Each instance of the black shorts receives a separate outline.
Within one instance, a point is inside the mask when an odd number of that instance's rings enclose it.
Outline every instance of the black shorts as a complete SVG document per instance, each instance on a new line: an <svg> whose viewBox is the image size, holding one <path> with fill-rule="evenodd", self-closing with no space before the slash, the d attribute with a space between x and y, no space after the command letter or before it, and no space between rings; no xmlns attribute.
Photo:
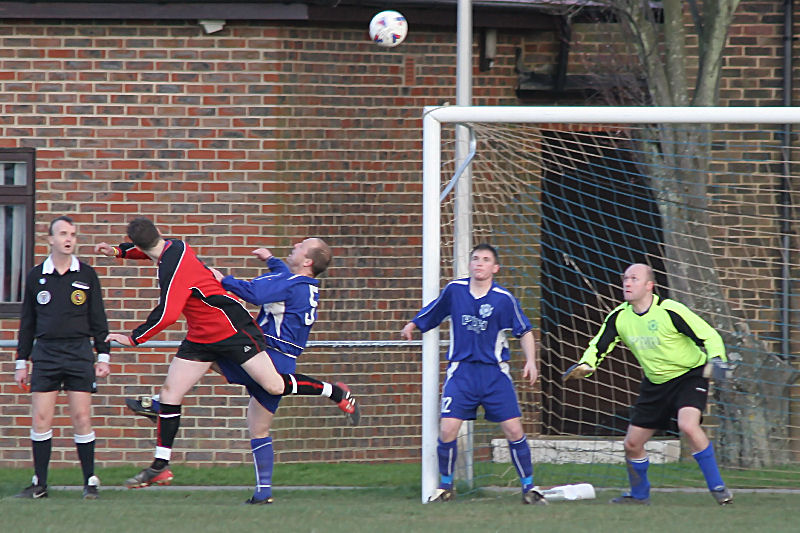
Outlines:
<svg viewBox="0 0 800 533"><path fill-rule="evenodd" d="M212 343L200 343L187 340L183 340L177 352L176 357L192 361L205 362L213 362L219 359L227 359L240 365L262 351L266 351L267 346L261 329L253 322L239 329L234 335L220 341Z"/></svg>
<svg viewBox="0 0 800 533"><path fill-rule="evenodd" d="M49 392L61 390L87 392L93 393L97 391L96 386L93 351L89 338L80 338L76 339L37 340L31 353L32 369L30 384L30 392Z"/></svg>
<svg viewBox="0 0 800 533"><path fill-rule="evenodd" d="M707 401L709 382L703 375L703 365L684 374L662 384L654 384L645 377L641 383L639 396L633 408L633 414L631 420L631 425L651 429L674 429L678 411L681 407L695 407L703 414Z"/></svg>

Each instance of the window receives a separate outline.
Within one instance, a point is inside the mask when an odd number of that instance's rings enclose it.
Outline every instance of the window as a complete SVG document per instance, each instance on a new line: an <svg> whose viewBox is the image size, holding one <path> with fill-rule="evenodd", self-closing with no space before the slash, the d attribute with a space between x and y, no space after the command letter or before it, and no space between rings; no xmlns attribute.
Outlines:
<svg viewBox="0 0 800 533"><path fill-rule="evenodd" d="M0 317L18 317L20 312L25 276L32 266L33 259L35 192L34 184L35 166L35 150L31 148L18 148L14 149L0 149L0 164L2 171L0 178L0 234L4 240L0 251Z"/></svg>

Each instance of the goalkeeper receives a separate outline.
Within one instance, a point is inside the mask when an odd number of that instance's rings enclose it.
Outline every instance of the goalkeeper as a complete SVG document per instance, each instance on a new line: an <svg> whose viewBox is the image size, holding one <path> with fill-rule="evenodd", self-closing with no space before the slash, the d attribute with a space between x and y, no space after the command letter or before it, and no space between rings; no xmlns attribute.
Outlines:
<svg viewBox="0 0 800 533"><path fill-rule="evenodd" d="M672 418L677 418L678 429L685 435L713 497L721 505L731 504L734 498L725 485L718 469L712 444L701 427L702 414L707 402L709 380L703 375L706 365L723 368L727 361L723 340L717 331L684 305L669 299L661 299L653 293L655 280L652 268L644 264L633 264L625 270L623 277L623 292L625 301L607 316L599 332L590 342L580 361L564 373L564 380L583 378L591 374L620 340L628 346L642 367L644 375L624 442L630 490L610 502L620 504L649 504L650 485L647 475L649 461L644 445L658 429L668 429Z"/></svg>

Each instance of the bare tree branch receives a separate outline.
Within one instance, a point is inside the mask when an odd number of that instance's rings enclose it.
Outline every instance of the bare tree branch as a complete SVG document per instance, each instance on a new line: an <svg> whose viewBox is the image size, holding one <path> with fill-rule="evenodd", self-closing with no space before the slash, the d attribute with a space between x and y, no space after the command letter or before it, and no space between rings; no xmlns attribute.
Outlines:
<svg viewBox="0 0 800 533"><path fill-rule="evenodd" d="M745 319L738 316L727 300L714 264L708 228L706 163L709 159L711 142L709 128L687 124L678 128L654 127L642 144L642 173L648 177L661 215L664 240L662 253L670 287L682 295L681 300L704 316L722 332L732 360L739 362L731 391L718 392L724 401L720 404L721 418L718 439L720 443L719 458L723 464L752 467L785 463L791 451L780 445L766 446L767 442L788 443L789 412L787 388L798 376L790 364L771 353L766 344L752 335ZM729 29L740 0L689 0L685 13L682 0L662 0L663 24L656 20L654 6L645 0L605 0L627 33L645 77L651 105L666 106L706 106L717 105L722 65ZM697 72L693 88L687 72ZM694 24L685 24L689 16Z"/></svg>

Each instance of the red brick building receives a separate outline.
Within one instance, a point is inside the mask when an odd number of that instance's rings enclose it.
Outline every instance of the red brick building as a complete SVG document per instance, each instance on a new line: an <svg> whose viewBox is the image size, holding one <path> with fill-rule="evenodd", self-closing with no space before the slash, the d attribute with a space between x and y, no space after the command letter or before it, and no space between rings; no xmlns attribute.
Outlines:
<svg viewBox="0 0 800 533"><path fill-rule="evenodd" d="M253 248L267 246L282 257L293 242L310 235L322 236L334 247L335 261L323 280L320 316L300 368L309 374L347 380L364 400L364 426L354 429L343 426L336 410L323 400L287 399L274 428L278 461L339 460L417 460L420 434L419 348L415 346L331 346L331 341L398 341L401 326L420 305L422 107L455 102L456 12L455 1L397 1L390 5L406 14L411 32L398 48L381 49L368 40L367 22L386 2L312 0L290 4L266 2L0 2L0 161L27 164L35 180L24 187L0 186L0 204L30 204L14 230L28 240L25 270L47 256L46 225L54 216L69 214L79 223L79 256L96 267L101 277L112 331L128 331L143 320L158 296L152 267L91 256L96 241L119 241L131 216L151 215L165 234L187 240L209 264L243 278L257 275L262 265L248 256ZM477 105L581 104L588 89L569 76L590 73L607 52L607 37L614 24L575 19L567 62L562 19L539 7L475 0L473 94ZM127 396L151 393L161 383L174 348L114 349L111 376L99 385L94 410L100 465L142 463L152 457L153 426L127 416L122 399ZM737 105L781 105L782 3L745 1L732 31L722 91L726 103ZM208 375L188 398L174 459L198 464L249 462L243 389ZM28 396L19 394L12 380L18 309L11 294L0 306L0 340L5 341L0 366L0 466L30 465ZM53 466L73 463L72 433L65 405L59 404L54 432ZM490 68L484 55L484 31L496 29L497 51ZM523 82L519 70L549 73L539 85ZM183 329L180 322L159 340L180 341Z"/></svg>

